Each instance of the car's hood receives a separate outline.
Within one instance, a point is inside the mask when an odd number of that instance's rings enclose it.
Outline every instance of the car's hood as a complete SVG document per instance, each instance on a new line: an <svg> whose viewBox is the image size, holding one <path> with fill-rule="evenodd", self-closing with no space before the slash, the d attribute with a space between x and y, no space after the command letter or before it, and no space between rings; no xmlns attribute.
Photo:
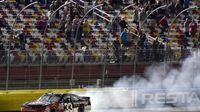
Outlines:
<svg viewBox="0 0 200 112"><path fill-rule="evenodd" d="M34 101L32 102L27 102L22 105L25 106L35 106L33 107L38 106L46 106L50 104L50 102L44 102Z"/></svg>

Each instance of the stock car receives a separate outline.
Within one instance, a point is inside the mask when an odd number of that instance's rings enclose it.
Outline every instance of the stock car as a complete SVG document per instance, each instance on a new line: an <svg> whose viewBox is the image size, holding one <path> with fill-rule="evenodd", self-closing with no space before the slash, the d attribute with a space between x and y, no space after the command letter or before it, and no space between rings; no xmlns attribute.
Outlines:
<svg viewBox="0 0 200 112"><path fill-rule="evenodd" d="M23 104L22 104L21 108L21 112L89 112L91 110L91 106L90 97L82 97L74 94L66 93L46 93L36 100L31 102L27 102Z"/></svg>

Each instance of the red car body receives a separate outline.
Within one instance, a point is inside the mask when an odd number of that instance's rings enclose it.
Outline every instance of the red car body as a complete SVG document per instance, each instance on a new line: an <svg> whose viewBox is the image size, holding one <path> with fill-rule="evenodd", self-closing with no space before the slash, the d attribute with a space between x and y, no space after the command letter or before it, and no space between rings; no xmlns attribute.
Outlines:
<svg viewBox="0 0 200 112"><path fill-rule="evenodd" d="M29 102L24 103L21 107L21 112L87 112L91 110L91 106L90 99L89 97L81 97L77 95L73 94L67 94L69 93L64 94L58 93L46 93L35 101Z"/></svg>

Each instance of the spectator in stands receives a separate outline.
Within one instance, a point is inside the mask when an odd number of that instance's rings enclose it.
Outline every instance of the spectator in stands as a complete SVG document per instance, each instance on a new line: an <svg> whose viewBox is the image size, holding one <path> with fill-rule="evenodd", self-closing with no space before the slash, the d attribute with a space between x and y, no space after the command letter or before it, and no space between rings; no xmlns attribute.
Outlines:
<svg viewBox="0 0 200 112"><path fill-rule="evenodd" d="M0 27L6 27L7 25L7 24L4 18L0 17Z"/></svg>
<svg viewBox="0 0 200 112"><path fill-rule="evenodd" d="M170 9L164 8L162 8L157 11L157 15L167 15L166 12ZM157 7L158 7L162 6L162 2L161 1L159 2ZM153 8L152 10L154 10Z"/></svg>
<svg viewBox="0 0 200 112"><path fill-rule="evenodd" d="M6 50L4 48L4 46L3 42L0 37L0 51L2 50Z"/></svg>
<svg viewBox="0 0 200 112"><path fill-rule="evenodd" d="M178 44L183 45L183 41L182 43L183 38L186 38L183 31L181 30L179 26L177 26L176 29L177 36L176 34L175 37L176 38L178 39Z"/></svg>
<svg viewBox="0 0 200 112"><path fill-rule="evenodd" d="M129 32L127 32L127 29L123 29L125 30L121 33L121 36L120 34L121 40L123 45L128 47L129 46L131 45L131 41L130 37L131 39Z"/></svg>
<svg viewBox="0 0 200 112"><path fill-rule="evenodd" d="M119 52L121 44L119 40L119 38L115 38L117 39L113 41L113 45L114 55L115 55L117 59L116 62L119 62L120 60L120 53Z"/></svg>
<svg viewBox="0 0 200 112"><path fill-rule="evenodd" d="M156 0L148 0L150 6L154 5L156 2Z"/></svg>
<svg viewBox="0 0 200 112"><path fill-rule="evenodd" d="M81 42L82 37L83 39L82 33L83 35L83 22L81 22L81 23L78 30L77 41L80 42ZM79 22L80 22L80 21L79 20ZM78 27L77 26L77 28L78 28ZM75 33L75 35L76 35L76 34Z"/></svg>
<svg viewBox="0 0 200 112"><path fill-rule="evenodd" d="M78 16L77 14L73 20L72 25L72 38L75 38L76 32L78 26L80 21Z"/></svg>
<svg viewBox="0 0 200 112"><path fill-rule="evenodd" d="M2 33L1 27L0 29L0 36L4 35Z"/></svg>
<svg viewBox="0 0 200 112"><path fill-rule="evenodd" d="M164 0L165 4L170 4L171 0Z"/></svg>
<svg viewBox="0 0 200 112"><path fill-rule="evenodd" d="M45 16L40 17L39 15L38 20L36 24L36 28L40 31L41 31L42 33L45 28L46 23L47 19L47 17Z"/></svg>
<svg viewBox="0 0 200 112"><path fill-rule="evenodd" d="M14 43L14 48L18 50L20 50L21 46L20 48L20 43L18 41Z"/></svg>
<svg viewBox="0 0 200 112"><path fill-rule="evenodd" d="M91 41L90 42L91 47L93 48L97 48L98 47L96 43L96 41L97 41L95 37L92 37Z"/></svg>
<svg viewBox="0 0 200 112"><path fill-rule="evenodd" d="M56 10L56 1L52 1L50 5L50 9L55 10Z"/></svg>
<svg viewBox="0 0 200 112"><path fill-rule="evenodd" d="M140 20L138 21L144 21L145 17L146 19L147 14L148 10L147 12L144 8L141 8L139 12L139 14Z"/></svg>
<svg viewBox="0 0 200 112"><path fill-rule="evenodd" d="M60 48L64 49L63 50L67 49L67 46L63 40L60 44Z"/></svg>
<svg viewBox="0 0 200 112"><path fill-rule="evenodd" d="M144 49L144 42L145 42L147 38L145 33L141 34L141 37L139 39L138 44L139 48Z"/></svg>
<svg viewBox="0 0 200 112"><path fill-rule="evenodd" d="M59 15L61 16L61 20L60 23L61 27L60 28L61 32L64 32L65 30L65 23L69 21L70 19L70 17L68 11L66 7L65 6L63 11L62 9L59 13L61 13Z"/></svg>
<svg viewBox="0 0 200 112"><path fill-rule="evenodd" d="M181 35L181 40L182 38L181 42L182 40L182 45L181 46L185 49L188 47L186 46L190 46L188 42L189 42L189 39Z"/></svg>
<svg viewBox="0 0 200 112"><path fill-rule="evenodd" d="M197 31L197 27L198 29L196 21L193 19L192 20L189 24L189 30L191 37L193 37L194 38Z"/></svg>
<svg viewBox="0 0 200 112"><path fill-rule="evenodd" d="M47 5L49 1L50 0L40 0L40 3L45 7L47 7Z"/></svg>
<svg viewBox="0 0 200 112"><path fill-rule="evenodd" d="M72 11L70 11L71 14L70 15L72 19L72 20L78 17L79 19L80 15L79 17L80 13L79 14L78 9L75 7L74 6Z"/></svg>
<svg viewBox="0 0 200 112"><path fill-rule="evenodd" d="M175 13L178 14L183 8L183 0L176 0L175 9Z"/></svg>
<svg viewBox="0 0 200 112"><path fill-rule="evenodd" d="M83 30L85 39L86 37L87 39L90 31L90 27L89 23L87 19L85 19L83 25Z"/></svg>
<svg viewBox="0 0 200 112"><path fill-rule="evenodd" d="M54 23L56 15L55 17L55 15L52 17L51 17L54 10L53 8L53 4L50 5L50 10L47 12L46 17L49 19L47 20L51 19L51 22ZM52 25L54 24L50 24L50 27L54 27Z"/></svg>
<svg viewBox="0 0 200 112"><path fill-rule="evenodd" d="M125 31L123 30L128 28L128 25L126 21L125 22L125 18L122 18L119 23L121 28L121 31Z"/></svg>
<svg viewBox="0 0 200 112"><path fill-rule="evenodd" d="M184 23L184 33L185 37L189 37L189 19L187 17Z"/></svg>
<svg viewBox="0 0 200 112"><path fill-rule="evenodd" d="M118 50L121 44L119 38L117 36L116 40L113 41L113 45L114 49Z"/></svg>
<svg viewBox="0 0 200 112"><path fill-rule="evenodd" d="M144 55L142 55L144 60L147 61L149 61L150 57L150 44L147 39L144 41L144 46L142 50L143 54Z"/></svg>
<svg viewBox="0 0 200 112"><path fill-rule="evenodd" d="M168 6L169 12L167 13L169 13L171 18L174 18L175 14L175 9L176 11L175 6L176 5L175 1L171 1Z"/></svg>
<svg viewBox="0 0 200 112"><path fill-rule="evenodd" d="M3 40L2 42L0 38L0 63L6 62L5 61L5 59L4 59L6 55L5 48L4 47Z"/></svg>
<svg viewBox="0 0 200 112"><path fill-rule="evenodd" d="M138 49L138 53L139 57L138 55L138 60L143 61L144 59L144 55L143 50L144 52L145 41L147 41L146 34L141 32L139 40L137 43L136 49Z"/></svg>
<svg viewBox="0 0 200 112"><path fill-rule="evenodd" d="M29 0L24 0L24 1L26 5L30 4L31 1Z"/></svg>
<svg viewBox="0 0 200 112"><path fill-rule="evenodd" d="M184 4L183 8L185 9L189 7L190 1L191 0L184 0Z"/></svg>
<svg viewBox="0 0 200 112"><path fill-rule="evenodd" d="M65 0L57 0L58 7L65 3Z"/></svg>
<svg viewBox="0 0 200 112"><path fill-rule="evenodd" d="M200 48L200 42L195 40L194 40L193 44L193 48Z"/></svg>
<svg viewBox="0 0 200 112"><path fill-rule="evenodd" d="M161 33L160 31L161 35L164 35L164 31L165 33L168 27L168 23L167 18L168 17L164 16L160 19L159 24L161 29Z"/></svg>
<svg viewBox="0 0 200 112"><path fill-rule="evenodd" d="M84 62L88 63L88 61L89 63L92 55L92 52L88 49L89 48L84 46L82 49L83 51L84 58Z"/></svg>
<svg viewBox="0 0 200 112"><path fill-rule="evenodd" d="M53 3L54 7L54 11L55 9L56 11L57 7L58 9L61 3L59 0L54 1L54 5ZM57 13L55 14L56 18L59 18L60 17L59 13Z"/></svg>
<svg viewBox="0 0 200 112"><path fill-rule="evenodd" d="M200 48L200 43L199 38L197 42L196 48Z"/></svg>
<svg viewBox="0 0 200 112"><path fill-rule="evenodd" d="M164 59L165 54L164 49L165 47L163 43L161 42L160 42L158 47L159 53L159 61L163 61Z"/></svg>
<svg viewBox="0 0 200 112"><path fill-rule="evenodd" d="M118 16L115 18L113 18L112 29L112 33L115 33L119 31L119 27L120 17Z"/></svg>
<svg viewBox="0 0 200 112"><path fill-rule="evenodd" d="M113 7L106 2L102 2L105 4L102 6L102 8L104 11L109 11L113 10Z"/></svg>
<svg viewBox="0 0 200 112"><path fill-rule="evenodd" d="M22 1L24 0L17 0L15 1L19 4L24 3Z"/></svg>
<svg viewBox="0 0 200 112"><path fill-rule="evenodd" d="M120 8L120 4L122 4L122 0L110 0L110 5L115 9L119 9Z"/></svg>
<svg viewBox="0 0 200 112"><path fill-rule="evenodd" d="M84 51L83 50L79 50L75 52L75 61L76 63L80 63L84 62Z"/></svg>
<svg viewBox="0 0 200 112"><path fill-rule="evenodd" d="M91 4L92 6L92 1L94 0L86 0L90 6Z"/></svg>
<svg viewBox="0 0 200 112"><path fill-rule="evenodd" d="M153 41L152 50L153 48L153 58L155 61L159 61L159 42L157 37L156 40Z"/></svg>
<svg viewBox="0 0 200 112"><path fill-rule="evenodd" d="M137 23L138 21L138 12L139 11L135 10L133 12L133 23Z"/></svg>
<svg viewBox="0 0 200 112"><path fill-rule="evenodd" d="M25 49L25 46L27 33L26 31L22 31L19 35L19 38L20 46Z"/></svg>
<svg viewBox="0 0 200 112"><path fill-rule="evenodd" d="M72 23L70 21L69 23L65 23L65 32L66 36L65 39L70 42L72 38Z"/></svg>

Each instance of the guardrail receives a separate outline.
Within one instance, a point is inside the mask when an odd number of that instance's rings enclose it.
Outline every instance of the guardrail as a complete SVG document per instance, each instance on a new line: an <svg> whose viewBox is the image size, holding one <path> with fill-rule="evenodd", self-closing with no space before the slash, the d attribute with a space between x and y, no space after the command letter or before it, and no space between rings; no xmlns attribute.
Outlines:
<svg viewBox="0 0 200 112"><path fill-rule="evenodd" d="M110 85L119 78L123 76L130 76L139 74L143 74L147 66L151 65L153 63L163 63L172 64L180 62L190 55L193 51L198 49L186 49L166 50L162 49L152 50L142 49L138 49L137 55L135 49L130 49L109 50L109 54L105 58L105 50L82 50L76 51L74 67L74 78L75 82L71 81L72 66L73 60L73 56L70 54L74 51L67 51L63 50L59 51L45 51L43 55L44 55L43 63L41 63L41 52L39 51L35 52L31 51L11 51L10 56L8 56L7 51L1 51L0 54L0 89L5 89L5 85L9 85L9 89L37 89L39 82L42 86L42 88L66 88L77 87L81 87L93 85L94 86L101 86L102 75L105 75L105 86ZM9 74L7 74L7 62L9 57L10 59ZM39 75L42 68L42 79L43 80L39 81ZM103 70L105 66L106 70ZM178 64L174 66L179 66ZM9 75L9 77L6 76Z"/></svg>
<svg viewBox="0 0 200 112"><path fill-rule="evenodd" d="M76 50L75 53L75 63L78 64L101 64L105 61L108 63L114 63L131 64L134 60L136 55L136 51L137 50L128 48L126 49L112 50L108 50L108 53L109 52L107 57L104 55L106 51L107 50L92 49L94 50ZM150 49L138 49L137 54L138 59L137 60L138 63L160 62L163 62L164 60L169 62L180 61L185 58L189 55L191 54L191 52L196 50L198 49L166 49L162 48L164 49L154 49L156 50ZM41 55L42 55L40 50L34 49L36 50L31 50L27 51L23 50L11 50L10 56L9 56L11 61L9 62L13 65L22 65L33 64L31 65L37 64L35 65L40 64ZM42 64L57 64L55 65L64 64L72 64L73 56L74 55L72 55L74 51L68 50L45 50L44 55L44 60ZM1 50L0 53L0 65L5 65L7 61L8 57L7 51L5 50Z"/></svg>

